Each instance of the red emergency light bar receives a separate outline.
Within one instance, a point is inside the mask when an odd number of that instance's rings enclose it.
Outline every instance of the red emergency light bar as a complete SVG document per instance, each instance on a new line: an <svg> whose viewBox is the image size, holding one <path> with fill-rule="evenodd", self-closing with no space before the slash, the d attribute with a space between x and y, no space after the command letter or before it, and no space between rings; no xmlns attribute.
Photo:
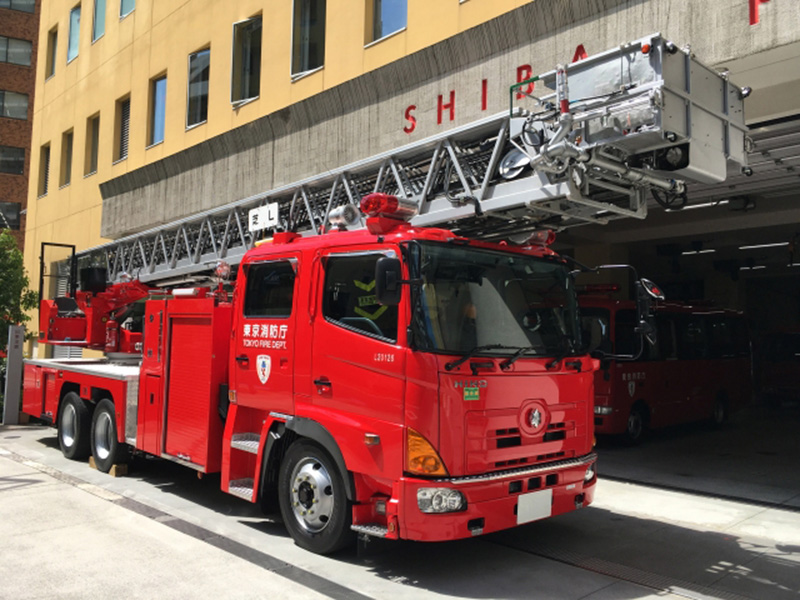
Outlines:
<svg viewBox="0 0 800 600"><path fill-rule="evenodd" d="M416 214L417 210L416 204L389 194L381 193L372 193L362 198L360 205L361 211L368 217L384 216L408 220Z"/></svg>

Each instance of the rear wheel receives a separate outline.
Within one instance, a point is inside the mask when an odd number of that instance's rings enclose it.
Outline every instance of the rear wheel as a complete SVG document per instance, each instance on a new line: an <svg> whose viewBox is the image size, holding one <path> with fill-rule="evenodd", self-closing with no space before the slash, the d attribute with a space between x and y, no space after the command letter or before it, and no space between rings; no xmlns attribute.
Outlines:
<svg viewBox="0 0 800 600"><path fill-rule="evenodd" d="M347 497L343 477L332 458L318 445L303 439L290 447L281 465L278 490L281 513L286 527L298 546L319 554L330 554L355 542L355 534L351 531L352 509Z"/></svg>
<svg viewBox="0 0 800 600"><path fill-rule="evenodd" d="M641 406L634 406L631 410L627 421L625 435L624 433L625 440L628 444L633 445L639 444L644 439L646 424L646 414L645 409Z"/></svg>
<svg viewBox="0 0 800 600"><path fill-rule="evenodd" d="M113 402L108 399L102 399L94 411L91 429L91 450L98 470L108 473L114 464L127 463L130 457L129 445L118 442L115 410Z"/></svg>
<svg viewBox="0 0 800 600"><path fill-rule="evenodd" d="M85 402L74 392L69 392L63 398L58 420L58 437L59 445L64 456L69 459L76 460L82 460L88 457L90 448L90 434L91 414Z"/></svg>

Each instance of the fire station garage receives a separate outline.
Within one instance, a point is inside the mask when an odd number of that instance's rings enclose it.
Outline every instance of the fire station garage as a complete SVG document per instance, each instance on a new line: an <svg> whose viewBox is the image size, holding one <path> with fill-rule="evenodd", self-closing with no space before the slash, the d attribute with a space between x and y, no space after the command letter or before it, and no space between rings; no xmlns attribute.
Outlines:
<svg viewBox="0 0 800 600"><path fill-rule="evenodd" d="M604 472L621 478L781 504L798 493L800 486L795 467L800 456L797 443L800 390L800 125L797 98L800 51L797 45L769 51L724 65L740 83L755 89L747 105L749 171L730 170L726 183L715 185L690 185L685 205L665 205L652 200L646 220L629 219L571 229L560 234L555 247L585 263L628 263L663 288L668 304L690 305L695 313L719 314L735 310L747 337L723 349L712 339L704 338L705 349L694 348L694 359L704 353L709 362L685 361L693 351L675 349L671 337L688 342L693 335L713 337L713 326L707 320L705 333L692 330L699 324L690 320L675 321L680 330L659 329L658 349L645 349L633 372L617 373L621 386L614 392L626 397L625 411L639 400L642 410L641 444L632 449L625 433L615 437L599 436ZM627 274L580 275L585 295L617 299L628 296ZM725 395L726 410L720 427L713 427L715 394ZM643 406L658 395L655 385L674 406ZM675 397L678 380L687 380L685 403ZM749 344L753 361L735 359L734 354L744 354ZM736 371L751 369L752 378L742 379ZM753 384L736 394L731 387ZM603 414L596 414L596 424L608 419ZM698 401L706 404L702 410L691 404ZM695 423L677 425L687 419Z"/></svg>

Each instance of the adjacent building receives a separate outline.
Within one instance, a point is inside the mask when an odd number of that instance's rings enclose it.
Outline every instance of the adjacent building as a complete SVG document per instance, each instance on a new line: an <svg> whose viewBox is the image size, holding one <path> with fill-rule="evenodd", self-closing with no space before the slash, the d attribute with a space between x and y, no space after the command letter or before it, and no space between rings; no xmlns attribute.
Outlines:
<svg viewBox="0 0 800 600"><path fill-rule="evenodd" d="M509 84L590 54L660 30L679 44L688 43L703 61L731 72L735 82L755 89L747 104L748 122L758 127L783 127L800 113L800 3L783 0L707 2L691 0L249 0L51 0L42 7L32 150L25 259L30 274L37 274L41 242L74 244L79 250L260 193L507 109ZM612 239L584 228L565 238L578 254L589 251L601 258L625 259L627 250ZM621 232L619 240L659 240L660 233L636 222L633 234ZM759 217L759 227L784 225L796 209L789 205L785 212ZM781 190L791 189L791 164L766 162L781 175ZM746 211L736 215L730 230L748 228ZM731 294L727 283L718 285L722 298ZM719 199L733 195L730 189L719 188Z"/></svg>
<svg viewBox="0 0 800 600"><path fill-rule="evenodd" d="M21 250L23 247L30 154L34 91L36 82L35 73L38 33L39 6L40 0L0 0L0 229L11 230Z"/></svg>

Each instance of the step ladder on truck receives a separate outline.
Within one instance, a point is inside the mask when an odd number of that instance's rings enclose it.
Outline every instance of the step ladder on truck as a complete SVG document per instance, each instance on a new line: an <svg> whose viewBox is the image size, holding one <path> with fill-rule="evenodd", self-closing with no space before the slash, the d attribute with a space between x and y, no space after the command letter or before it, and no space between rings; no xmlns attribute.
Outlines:
<svg viewBox="0 0 800 600"><path fill-rule="evenodd" d="M78 253L82 285L66 297L41 301L40 342L103 350L104 359L32 359L25 366L23 411L56 426L62 453L78 460L90 455L103 472L137 452L159 456L205 473L220 473L222 490L280 513L296 543L315 552L330 553L350 543L356 534L427 541L467 538L567 512L591 503L596 480L593 434L592 380L598 362L587 355L581 342L571 264L548 247L557 230L621 218L645 218L649 201L675 207L686 201L686 183L724 181L729 163L745 168L744 91L657 34L536 77L535 98L524 82L509 89L511 98L522 92L531 104L260 195ZM640 333L648 334L648 301L661 293L650 281L637 280ZM238 267L232 295L229 291L230 264Z"/></svg>

